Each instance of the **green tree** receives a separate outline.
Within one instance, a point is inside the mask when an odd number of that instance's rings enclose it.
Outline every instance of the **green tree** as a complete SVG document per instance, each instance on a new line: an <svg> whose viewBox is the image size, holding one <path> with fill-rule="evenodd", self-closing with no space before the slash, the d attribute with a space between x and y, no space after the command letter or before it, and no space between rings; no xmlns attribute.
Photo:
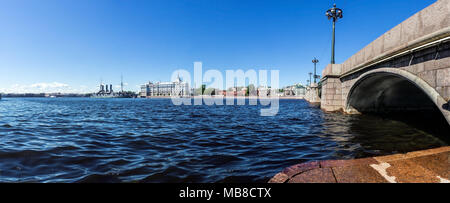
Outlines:
<svg viewBox="0 0 450 203"><path fill-rule="evenodd" d="M215 91L216 92L214 88L206 88L208 89L204 90L204 95L215 95Z"/></svg>
<svg viewBox="0 0 450 203"><path fill-rule="evenodd" d="M201 88L202 92L201 90L202 94L204 94L206 89L206 85L202 85Z"/></svg>
<svg viewBox="0 0 450 203"><path fill-rule="evenodd" d="M206 89L206 85L201 85L199 88L195 89L195 94L198 95L203 95Z"/></svg>

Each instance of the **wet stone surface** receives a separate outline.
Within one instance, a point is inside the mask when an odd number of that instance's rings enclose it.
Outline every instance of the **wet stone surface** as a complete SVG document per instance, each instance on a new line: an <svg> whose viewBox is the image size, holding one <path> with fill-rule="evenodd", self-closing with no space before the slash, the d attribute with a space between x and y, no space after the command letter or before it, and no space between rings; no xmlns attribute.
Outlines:
<svg viewBox="0 0 450 203"><path fill-rule="evenodd" d="M398 154L369 158L349 160L332 160L316 162L312 162L295 165L286 169L272 178L268 183L386 183L390 182L395 183L450 183L450 147L443 147L439 148L412 152L404 154Z"/></svg>

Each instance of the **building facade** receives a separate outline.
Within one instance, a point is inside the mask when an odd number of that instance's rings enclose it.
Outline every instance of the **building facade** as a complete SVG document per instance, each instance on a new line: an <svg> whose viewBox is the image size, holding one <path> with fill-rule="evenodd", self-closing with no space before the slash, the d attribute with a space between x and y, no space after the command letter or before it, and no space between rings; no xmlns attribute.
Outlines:
<svg viewBox="0 0 450 203"><path fill-rule="evenodd" d="M289 86L288 86L283 89L284 96L304 96L306 92L306 88L301 84L300 83L296 84L293 85Z"/></svg>
<svg viewBox="0 0 450 203"><path fill-rule="evenodd" d="M158 82L154 83L150 82L141 86L140 97L145 98L145 97L160 96L189 96L190 94L189 88L189 84L185 82L181 81L180 77L174 82Z"/></svg>

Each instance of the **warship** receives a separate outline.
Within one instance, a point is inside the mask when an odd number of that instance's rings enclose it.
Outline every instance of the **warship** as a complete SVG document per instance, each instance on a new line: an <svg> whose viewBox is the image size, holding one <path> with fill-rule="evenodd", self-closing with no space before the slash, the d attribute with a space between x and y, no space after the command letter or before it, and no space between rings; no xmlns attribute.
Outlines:
<svg viewBox="0 0 450 203"><path fill-rule="evenodd" d="M92 94L91 97L92 98L135 98L136 96L135 92L123 91L123 80L121 76L121 88L120 92L115 92L113 89L113 85L111 84L103 84L101 81L99 88L100 88L98 92Z"/></svg>

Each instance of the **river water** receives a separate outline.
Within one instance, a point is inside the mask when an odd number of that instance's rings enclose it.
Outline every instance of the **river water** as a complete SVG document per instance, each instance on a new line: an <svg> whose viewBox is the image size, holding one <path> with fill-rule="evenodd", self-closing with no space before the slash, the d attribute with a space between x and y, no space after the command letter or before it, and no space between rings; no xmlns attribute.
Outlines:
<svg viewBox="0 0 450 203"><path fill-rule="evenodd" d="M260 117L261 106L205 106L174 106L170 99L101 99L79 98L3 98L0 102L0 182L264 182L284 168L299 163L315 160L359 158L425 149L449 145L445 132L437 132L431 133L400 121L365 115L344 115L340 113L325 113L302 100L280 100L280 107L278 115L273 117Z"/></svg>

